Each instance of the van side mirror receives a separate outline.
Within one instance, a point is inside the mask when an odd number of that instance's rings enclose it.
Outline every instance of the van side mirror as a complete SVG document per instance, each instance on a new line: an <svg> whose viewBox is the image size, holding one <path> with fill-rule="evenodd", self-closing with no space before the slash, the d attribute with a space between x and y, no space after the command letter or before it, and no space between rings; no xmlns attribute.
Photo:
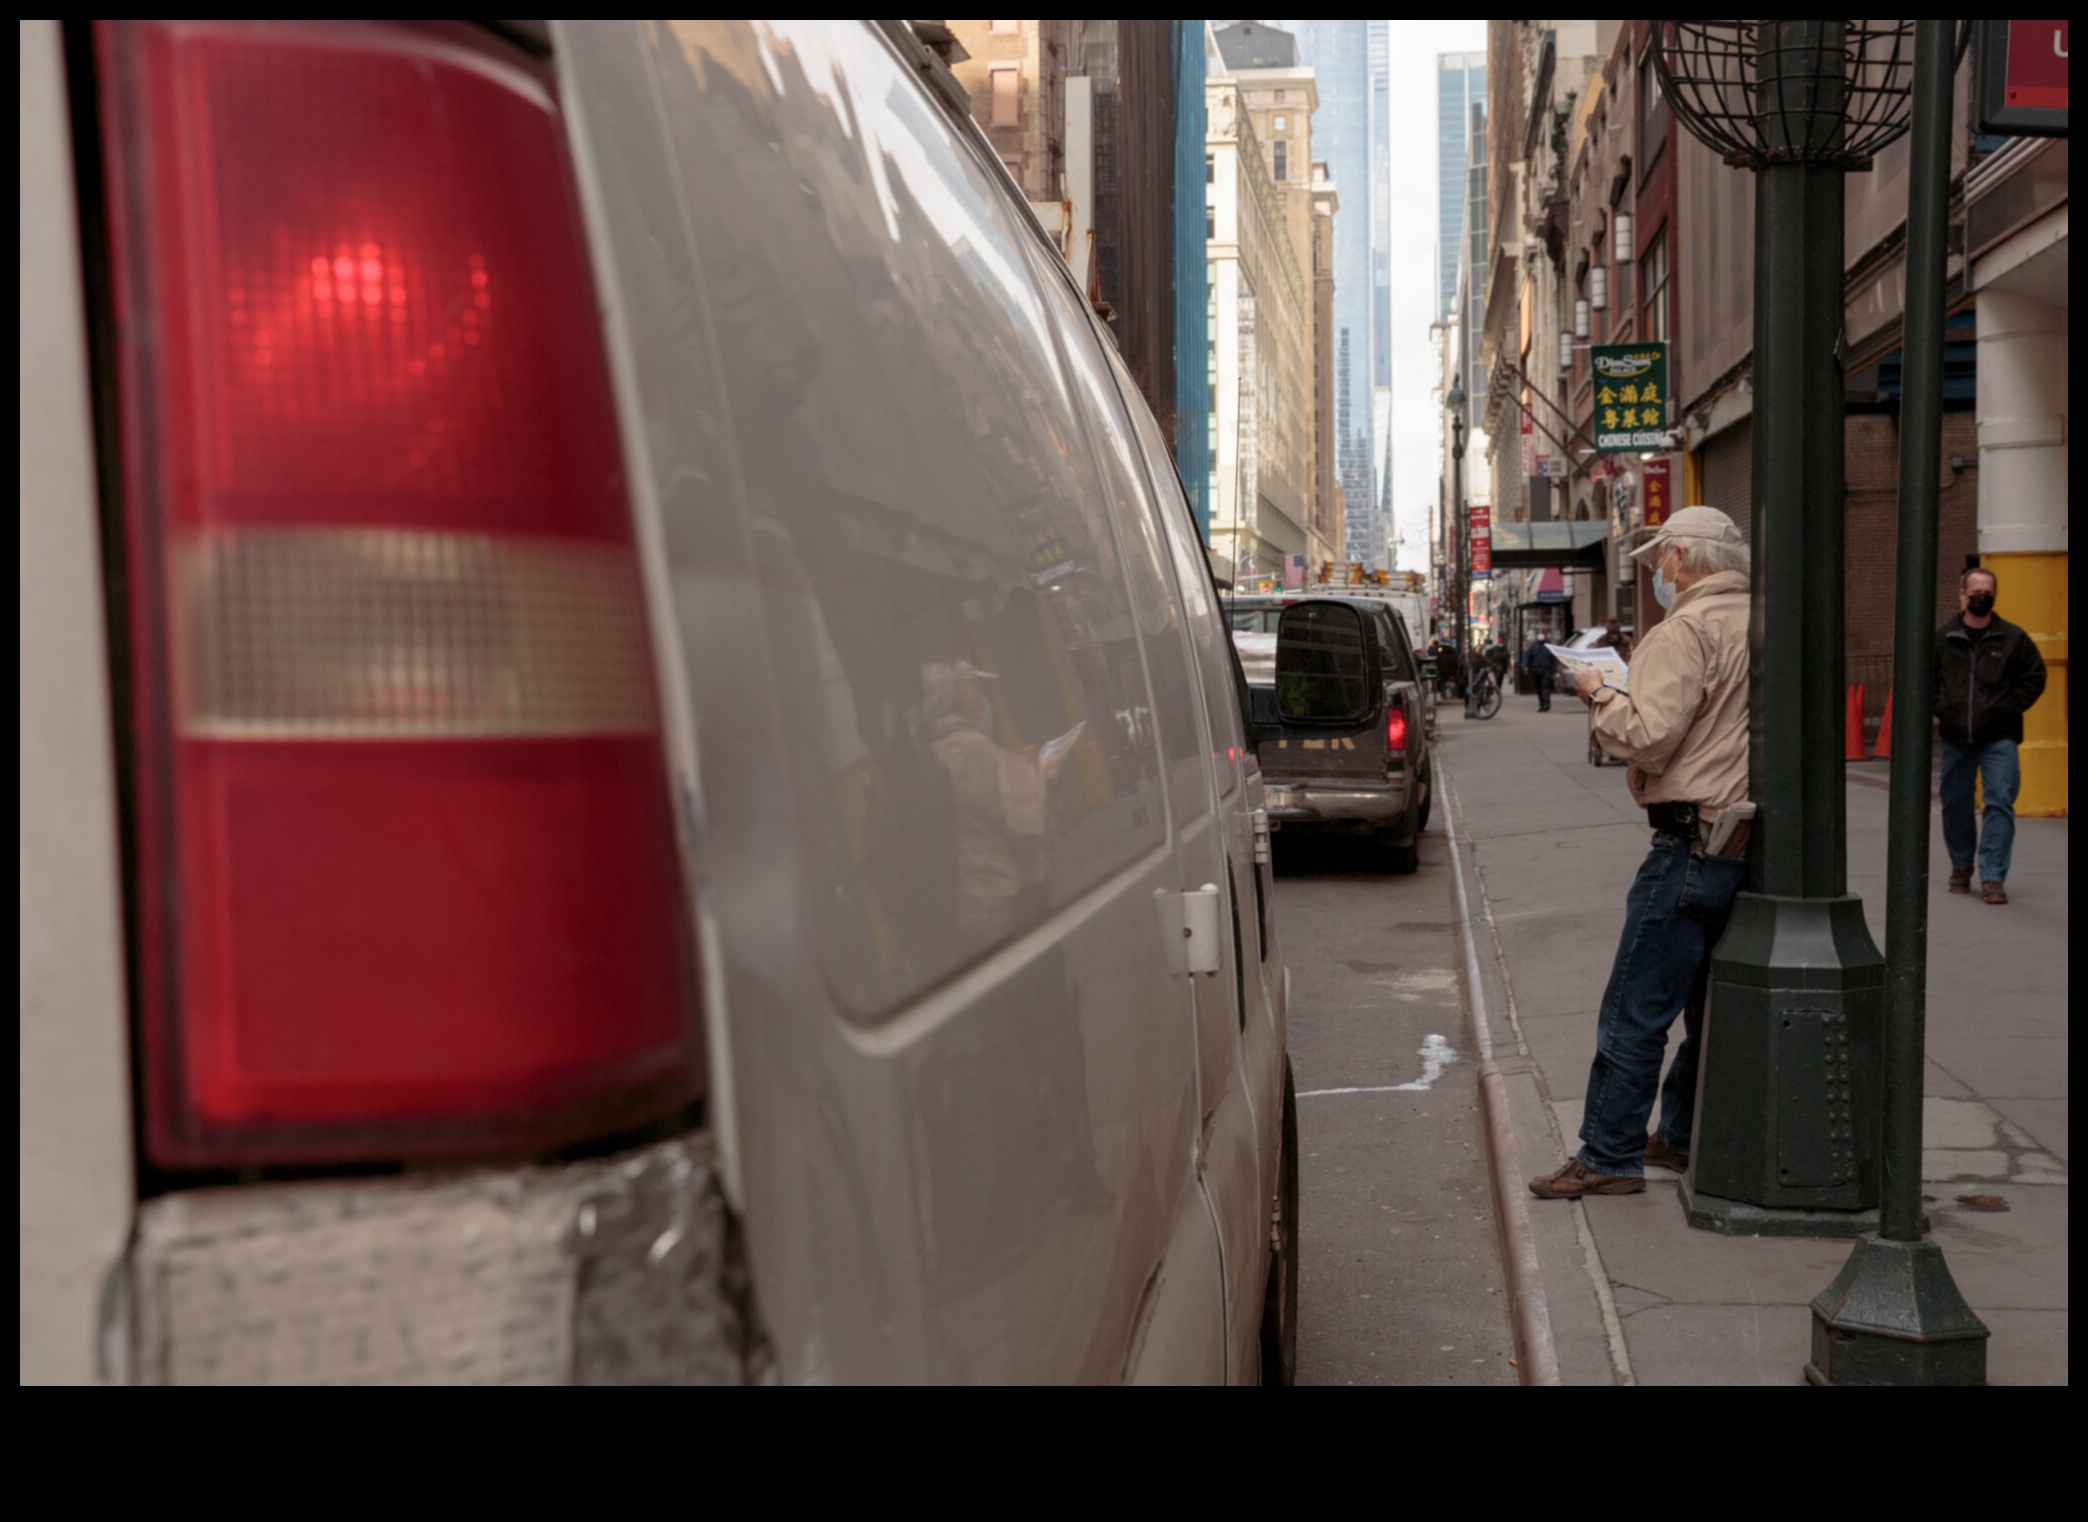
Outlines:
<svg viewBox="0 0 2088 1522"><path fill-rule="evenodd" d="M1365 629L1358 610L1336 602L1303 602L1284 609L1279 620L1275 666L1275 696L1278 713L1284 721L1335 723L1363 721L1372 711Z"/></svg>

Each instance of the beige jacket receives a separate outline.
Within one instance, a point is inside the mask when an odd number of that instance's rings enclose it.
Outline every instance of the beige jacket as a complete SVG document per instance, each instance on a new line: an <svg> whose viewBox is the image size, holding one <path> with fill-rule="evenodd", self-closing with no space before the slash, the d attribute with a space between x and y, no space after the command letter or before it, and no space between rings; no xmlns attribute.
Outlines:
<svg viewBox="0 0 2088 1522"><path fill-rule="evenodd" d="M1667 617L1640 640L1629 673L1629 693L1602 689L1593 698L1593 734L1606 753L1631 762L1627 780L1636 803L1693 802L1710 818L1748 794L1749 584L1745 574L1723 571L1703 578L1678 595Z"/></svg>

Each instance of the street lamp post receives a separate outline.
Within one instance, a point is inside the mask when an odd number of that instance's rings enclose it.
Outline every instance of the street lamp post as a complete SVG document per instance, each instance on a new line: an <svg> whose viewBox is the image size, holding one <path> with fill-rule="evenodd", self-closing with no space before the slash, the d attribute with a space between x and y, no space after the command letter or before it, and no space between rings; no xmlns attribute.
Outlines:
<svg viewBox="0 0 2088 1522"><path fill-rule="evenodd" d="M1886 919L1888 1008L1884 1042L1883 1173L1880 1230L1861 1237L1838 1278L1813 1303L1812 1357L1805 1374L1820 1384L1985 1384L1987 1330L1958 1292L1939 1245L1921 1235L1920 1182L1929 849L1933 615L1942 384L1945 263L1954 42L1948 20L1916 21L1903 358L1894 688L1899 697L1893 732Z"/></svg>
<svg viewBox="0 0 2088 1522"><path fill-rule="evenodd" d="M1460 378L1454 378L1445 400L1451 416L1453 484L1452 489L1452 511L1456 534L1457 602L1454 614L1456 635L1457 679L1464 691L1466 718L1474 713L1474 694L1468 676L1470 665L1467 652L1471 573L1471 556L1469 516L1462 485L1462 460L1464 452L1467 396Z"/></svg>
<svg viewBox="0 0 2088 1522"><path fill-rule="evenodd" d="M1691 1225L1727 1233L1848 1236L1877 1227L1885 967L1846 879L1843 701L1843 175L1906 131L1906 22L1802 20L1657 22L1656 71L1676 118L1733 164L1755 171L1756 213L1751 529L1750 796L1758 807L1749 880L1712 962L1710 1013L1692 1153L1681 1196Z"/></svg>

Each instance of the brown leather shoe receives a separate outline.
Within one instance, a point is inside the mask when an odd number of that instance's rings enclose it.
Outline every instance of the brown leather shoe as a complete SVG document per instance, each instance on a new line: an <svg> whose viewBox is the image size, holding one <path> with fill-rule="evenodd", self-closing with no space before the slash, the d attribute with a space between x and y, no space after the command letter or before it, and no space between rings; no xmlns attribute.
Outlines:
<svg viewBox="0 0 2088 1522"><path fill-rule="evenodd" d="M1643 1163L1650 1167L1659 1167L1680 1173L1688 1171L1688 1153L1672 1149L1656 1132L1649 1140L1643 1154Z"/></svg>
<svg viewBox="0 0 2088 1522"><path fill-rule="evenodd" d="M1983 883L1983 898L1985 903L1992 905L2006 905L2008 901L2002 882L1988 880Z"/></svg>
<svg viewBox="0 0 2088 1522"><path fill-rule="evenodd" d="M1573 1199L1589 1194L1627 1194L1643 1192L1646 1184L1644 1178L1603 1174L1587 1167L1576 1158L1550 1175L1530 1180L1529 1187L1536 1196L1549 1199Z"/></svg>
<svg viewBox="0 0 2088 1522"><path fill-rule="evenodd" d="M1969 894L1971 879L1970 869L1962 870L1953 869L1949 874L1948 891L1954 894Z"/></svg>

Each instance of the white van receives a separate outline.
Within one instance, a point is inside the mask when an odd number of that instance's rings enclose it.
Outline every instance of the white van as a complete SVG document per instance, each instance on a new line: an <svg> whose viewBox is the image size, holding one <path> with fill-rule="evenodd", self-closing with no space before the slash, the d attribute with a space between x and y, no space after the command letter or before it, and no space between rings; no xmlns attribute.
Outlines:
<svg viewBox="0 0 2088 1522"><path fill-rule="evenodd" d="M1297 1142L1285 1052L1286 996L1239 673L1165 443L1112 346L982 136L935 83L940 64L897 23L22 22L22 1376L25 1381L1245 1381L1288 1378L1295 1340Z"/></svg>

